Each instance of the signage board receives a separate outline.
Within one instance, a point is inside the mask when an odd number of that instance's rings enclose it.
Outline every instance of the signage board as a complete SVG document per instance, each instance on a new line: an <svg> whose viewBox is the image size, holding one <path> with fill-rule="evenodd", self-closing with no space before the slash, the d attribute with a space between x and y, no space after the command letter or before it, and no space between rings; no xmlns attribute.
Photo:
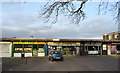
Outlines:
<svg viewBox="0 0 120 73"><path fill-rule="evenodd" d="M45 44L45 42L13 42L13 44Z"/></svg>
<svg viewBox="0 0 120 73"><path fill-rule="evenodd" d="M48 45L52 45L61 46L80 46L80 42L48 42Z"/></svg>
<svg viewBox="0 0 120 73"><path fill-rule="evenodd" d="M61 39L53 39L53 41L59 41Z"/></svg>
<svg viewBox="0 0 120 73"><path fill-rule="evenodd" d="M88 51L88 54L98 54L98 51Z"/></svg>

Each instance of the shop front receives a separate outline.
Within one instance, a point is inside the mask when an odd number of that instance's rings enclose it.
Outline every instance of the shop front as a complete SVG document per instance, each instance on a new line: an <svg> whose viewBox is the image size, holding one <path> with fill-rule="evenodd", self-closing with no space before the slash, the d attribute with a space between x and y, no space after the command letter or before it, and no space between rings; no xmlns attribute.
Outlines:
<svg viewBox="0 0 120 73"><path fill-rule="evenodd" d="M84 51L88 53L86 54L93 55L100 55L102 53L101 50L102 52L101 48L101 44L103 43L97 42L85 42L83 46L80 47L83 47Z"/></svg>
<svg viewBox="0 0 120 73"><path fill-rule="evenodd" d="M80 42L49 42L47 43L48 45L48 50L49 52L48 53L53 50L57 51L61 51L63 55L74 55L79 54L80 50Z"/></svg>
<svg viewBox="0 0 120 73"><path fill-rule="evenodd" d="M120 43L110 43L112 44L108 44L108 51L109 51L108 55L113 55L120 54Z"/></svg>
<svg viewBox="0 0 120 73"><path fill-rule="evenodd" d="M120 54L120 43L107 43L105 44L104 42L103 46L103 50L102 48L103 55L115 55Z"/></svg>
<svg viewBox="0 0 120 73"><path fill-rule="evenodd" d="M22 57L22 54L24 54L24 57L28 57L41 56L45 56L45 52L46 46L45 42L13 42L12 52L12 56L15 57Z"/></svg>

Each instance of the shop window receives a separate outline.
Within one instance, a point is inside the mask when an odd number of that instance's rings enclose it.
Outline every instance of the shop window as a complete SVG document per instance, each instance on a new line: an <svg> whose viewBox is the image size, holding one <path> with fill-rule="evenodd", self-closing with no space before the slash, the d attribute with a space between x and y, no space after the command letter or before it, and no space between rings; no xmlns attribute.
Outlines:
<svg viewBox="0 0 120 73"><path fill-rule="evenodd" d="M32 52L32 45L30 44L25 44L24 47L24 52Z"/></svg>
<svg viewBox="0 0 120 73"><path fill-rule="evenodd" d="M109 40L113 39L112 38L112 35L109 35Z"/></svg>
<svg viewBox="0 0 120 73"><path fill-rule="evenodd" d="M21 53L23 51L22 46L22 44L15 44L14 47L15 53Z"/></svg>
<svg viewBox="0 0 120 73"><path fill-rule="evenodd" d="M88 46L88 51L94 50L94 48L92 46Z"/></svg>
<svg viewBox="0 0 120 73"><path fill-rule="evenodd" d="M44 45L38 45L38 52L40 53L44 53Z"/></svg>
<svg viewBox="0 0 120 73"><path fill-rule="evenodd" d="M117 34L116 33L114 37L117 38L118 38L119 35Z"/></svg>
<svg viewBox="0 0 120 73"><path fill-rule="evenodd" d="M63 55L66 55L67 53L67 47L66 46L62 46L62 50L61 50Z"/></svg>
<svg viewBox="0 0 120 73"><path fill-rule="evenodd" d="M107 45L105 44L103 44L103 50L107 50Z"/></svg>
<svg viewBox="0 0 120 73"><path fill-rule="evenodd" d="M95 46L88 46L88 51L97 51L99 49Z"/></svg>
<svg viewBox="0 0 120 73"><path fill-rule="evenodd" d="M117 50L120 51L120 45L117 45Z"/></svg>
<svg viewBox="0 0 120 73"><path fill-rule="evenodd" d="M71 54L71 56L74 50L74 48L72 47L68 47L68 54Z"/></svg>
<svg viewBox="0 0 120 73"><path fill-rule="evenodd" d="M112 45L112 48L111 46L112 51L116 51L116 45Z"/></svg>

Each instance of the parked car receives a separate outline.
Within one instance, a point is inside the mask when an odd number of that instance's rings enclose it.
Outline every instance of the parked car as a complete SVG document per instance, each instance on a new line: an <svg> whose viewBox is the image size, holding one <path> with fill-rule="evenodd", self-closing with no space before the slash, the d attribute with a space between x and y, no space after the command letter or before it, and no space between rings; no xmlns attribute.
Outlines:
<svg viewBox="0 0 120 73"><path fill-rule="evenodd" d="M52 51L50 52L48 58L49 56L49 60L54 61L54 60L58 60L63 61L64 58L61 52L59 51Z"/></svg>

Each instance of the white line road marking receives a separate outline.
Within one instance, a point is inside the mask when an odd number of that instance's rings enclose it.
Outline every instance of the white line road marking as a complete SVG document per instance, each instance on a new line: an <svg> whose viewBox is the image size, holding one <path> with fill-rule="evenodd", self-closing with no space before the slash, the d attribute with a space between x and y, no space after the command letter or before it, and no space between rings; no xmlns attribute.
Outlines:
<svg viewBox="0 0 120 73"><path fill-rule="evenodd" d="M13 71L13 69L9 69L9 71Z"/></svg>

